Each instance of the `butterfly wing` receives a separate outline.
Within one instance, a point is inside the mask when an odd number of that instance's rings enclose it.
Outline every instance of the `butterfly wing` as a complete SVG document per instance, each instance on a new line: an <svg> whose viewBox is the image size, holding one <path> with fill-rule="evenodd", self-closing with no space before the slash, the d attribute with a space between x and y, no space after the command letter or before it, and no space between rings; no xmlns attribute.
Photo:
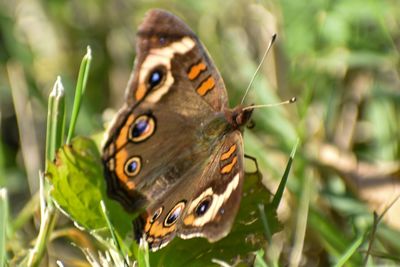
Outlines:
<svg viewBox="0 0 400 267"><path fill-rule="evenodd" d="M151 204L146 213L144 213L136 224L137 239L144 236L152 250L156 250L166 245L177 235L183 238L204 237L211 242L216 241L227 235L230 230L239 207L244 176L243 165L244 158L242 137L240 131L234 131L221 139L214 147L205 167L201 168L196 164L184 174L178 186L169 192L163 199Z"/></svg>
<svg viewBox="0 0 400 267"><path fill-rule="evenodd" d="M122 203L128 211L136 211L150 203L161 199L175 187L195 162L201 170L206 165L209 155L209 147L212 141L220 135L221 131L212 129L211 134L203 133L202 125L208 125L210 119L220 115L227 104L227 94L223 81L203 46L193 32L180 20L172 14L159 10L151 10L139 28L137 42L135 67L127 88L126 102L109 129L103 151L103 159L108 191L109 195Z"/></svg>
<svg viewBox="0 0 400 267"><path fill-rule="evenodd" d="M187 99L197 103L199 97L208 104L213 111L221 111L227 104L227 93L222 79L219 73L205 48L191 29L182 21L172 14L162 10L155 9L148 12L143 22L140 26L137 35L137 45L136 49L137 55L135 62L135 69L128 85L127 94L127 100L128 104L134 104L142 100L154 103L167 93L175 100L174 94L179 94L178 99L180 99L189 92ZM153 69L157 69L159 65L161 69L166 68L164 76L166 80L162 86L155 88L148 87L148 83ZM196 91L196 95L192 94Z"/></svg>

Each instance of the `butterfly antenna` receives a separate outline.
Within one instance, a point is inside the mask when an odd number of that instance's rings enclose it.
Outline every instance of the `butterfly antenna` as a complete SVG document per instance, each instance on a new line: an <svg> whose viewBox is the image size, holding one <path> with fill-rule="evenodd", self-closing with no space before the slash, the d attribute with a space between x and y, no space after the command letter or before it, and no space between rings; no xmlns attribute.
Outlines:
<svg viewBox="0 0 400 267"><path fill-rule="evenodd" d="M244 95L241 101L241 103L242 105L244 101L250 89L250 88L254 81L256 76L258 73L263 63L264 62L267 55L274 42L276 38L277 34L273 34L269 44L259 64L250 81L248 85Z"/></svg>
<svg viewBox="0 0 400 267"><path fill-rule="evenodd" d="M297 99L298 98L294 97L290 99L282 102L271 104L254 105L248 106L243 108L243 110L255 109L258 108L271 107L278 106L282 105L289 104L293 103L297 101Z"/></svg>

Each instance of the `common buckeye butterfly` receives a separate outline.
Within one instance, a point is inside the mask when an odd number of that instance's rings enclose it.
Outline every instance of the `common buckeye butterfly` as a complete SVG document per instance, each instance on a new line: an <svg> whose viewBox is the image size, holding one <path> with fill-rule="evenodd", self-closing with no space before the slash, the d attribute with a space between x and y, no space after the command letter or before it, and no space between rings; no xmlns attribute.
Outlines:
<svg viewBox="0 0 400 267"><path fill-rule="evenodd" d="M126 101L109 129L102 155L109 196L122 204L127 211L132 212L144 211L134 223L136 239L144 238L152 250L156 250L166 245L177 235L182 238L205 237L211 242L219 240L228 234L239 208L244 177L243 129L252 114L252 108L245 108L241 105L232 109L228 107L228 98L224 83L206 50L192 30L176 16L161 10L151 10L146 16L137 33L136 57L134 70L126 90Z"/></svg>

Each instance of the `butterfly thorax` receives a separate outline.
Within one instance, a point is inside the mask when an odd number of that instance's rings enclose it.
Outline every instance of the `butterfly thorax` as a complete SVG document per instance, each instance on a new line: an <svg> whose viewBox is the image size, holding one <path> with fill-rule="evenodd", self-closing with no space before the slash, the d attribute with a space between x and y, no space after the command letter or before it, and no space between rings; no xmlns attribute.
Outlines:
<svg viewBox="0 0 400 267"><path fill-rule="evenodd" d="M200 132L201 138L204 142L202 143L208 146L214 142L219 142L219 139L234 131L238 131L243 132L243 127L246 125L250 118L253 110L251 109L244 109L244 107L240 105L232 109L227 108L220 112L214 114L216 115L201 123Z"/></svg>

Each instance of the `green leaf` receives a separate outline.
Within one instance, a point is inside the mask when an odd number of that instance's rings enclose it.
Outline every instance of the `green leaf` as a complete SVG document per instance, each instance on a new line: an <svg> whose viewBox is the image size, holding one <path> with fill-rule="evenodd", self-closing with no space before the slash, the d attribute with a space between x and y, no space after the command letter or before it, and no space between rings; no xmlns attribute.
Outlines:
<svg viewBox="0 0 400 267"><path fill-rule="evenodd" d="M91 139L81 137L73 139L70 145L63 146L57 153L55 162L48 162L49 167L47 176L52 185L51 195L59 208L73 220L78 225L90 231L103 229L107 229L107 222L101 210L100 201L104 200L109 215L110 221L115 228L117 233L124 239L128 233L132 232L132 222L134 215L127 214L118 203L112 200L107 196L100 154L95 144ZM107 235L110 236L109 230Z"/></svg>

